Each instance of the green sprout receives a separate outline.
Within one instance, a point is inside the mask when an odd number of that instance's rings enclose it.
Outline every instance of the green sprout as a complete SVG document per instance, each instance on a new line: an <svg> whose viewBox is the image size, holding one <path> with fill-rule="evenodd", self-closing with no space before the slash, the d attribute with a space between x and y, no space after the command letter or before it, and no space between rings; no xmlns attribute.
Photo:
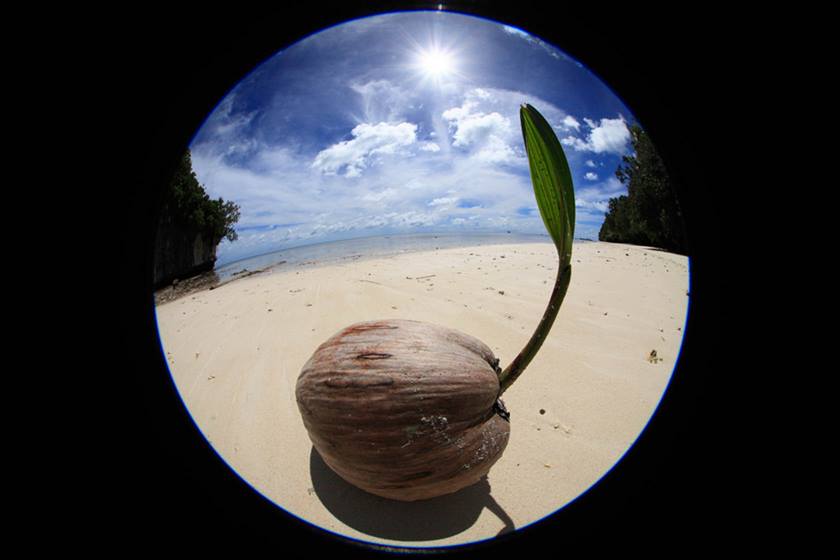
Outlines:
<svg viewBox="0 0 840 560"><path fill-rule="evenodd" d="M536 200L543 222L558 251L559 263L556 281L547 307L542 318L529 341L507 368L499 374L500 395L520 376L541 347L553 324L566 293L571 277L571 258L575 219L575 209L574 190L570 170L563 150L551 126L537 110L525 103L520 109L521 126Z"/></svg>

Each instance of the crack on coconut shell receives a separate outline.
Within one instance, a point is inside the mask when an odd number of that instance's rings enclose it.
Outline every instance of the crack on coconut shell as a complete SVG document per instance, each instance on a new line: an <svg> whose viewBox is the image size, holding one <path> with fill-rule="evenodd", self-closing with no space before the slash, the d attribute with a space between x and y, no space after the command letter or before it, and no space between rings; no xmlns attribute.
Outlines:
<svg viewBox="0 0 840 560"><path fill-rule="evenodd" d="M370 360L374 360L391 358L393 354L378 352L364 352L356 356L356 359Z"/></svg>

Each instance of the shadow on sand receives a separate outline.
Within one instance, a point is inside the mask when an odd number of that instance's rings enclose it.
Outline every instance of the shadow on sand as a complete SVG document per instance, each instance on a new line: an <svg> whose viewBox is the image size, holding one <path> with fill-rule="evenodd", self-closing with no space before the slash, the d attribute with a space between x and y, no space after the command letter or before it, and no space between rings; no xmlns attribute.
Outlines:
<svg viewBox="0 0 840 560"><path fill-rule="evenodd" d="M375 537L406 541L419 541L440 539L455 535L471 527L485 507L497 516L505 525L496 536L515 530L513 521L499 504L491 496L489 483L486 478L475 484L453 494L416 502L403 502L384 498L370 494L346 482L331 470L313 447L310 456L310 469L314 491L325 507L340 521L358 531Z"/></svg>

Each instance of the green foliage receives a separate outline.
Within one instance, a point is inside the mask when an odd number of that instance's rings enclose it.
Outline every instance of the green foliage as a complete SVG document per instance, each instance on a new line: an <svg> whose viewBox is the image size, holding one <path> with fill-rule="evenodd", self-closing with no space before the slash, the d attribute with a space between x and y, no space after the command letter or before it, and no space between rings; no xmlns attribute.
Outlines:
<svg viewBox="0 0 840 560"><path fill-rule="evenodd" d="M537 204L544 223L558 250L561 260L561 269L570 262L575 222L575 211L574 192L570 169L563 150L552 128L542 115L532 106L525 104L520 108L520 120Z"/></svg>
<svg viewBox="0 0 840 560"><path fill-rule="evenodd" d="M214 200L210 198L198 181L192 168L190 151L187 151L180 162L166 193L163 208L163 216L168 216L179 226L206 234L215 244L226 238L231 242L238 238L233 226L240 217L240 207L231 201L225 201L221 198Z"/></svg>
<svg viewBox="0 0 840 560"><path fill-rule="evenodd" d="M684 254L688 252L683 230L681 213L664 164L650 139L641 127L634 125L630 127L634 154L623 158L623 164L616 170L616 177L627 186L628 195L610 199L608 211L599 234L599 240L652 246Z"/></svg>

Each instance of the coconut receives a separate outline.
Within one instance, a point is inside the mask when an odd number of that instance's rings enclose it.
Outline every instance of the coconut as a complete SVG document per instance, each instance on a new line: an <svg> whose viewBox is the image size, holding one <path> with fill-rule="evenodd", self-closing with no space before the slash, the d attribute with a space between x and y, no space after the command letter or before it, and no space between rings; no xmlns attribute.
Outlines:
<svg viewBox="0 0 840 560"><path fill-rule="evenodd" d="M399 500L410 501L434 497L454 492L479 481L502 454L509 439L510 423L502 404L496 404L500 389L498 360L487 346L479 340L456 330L424 322L407 320L382 320L354 324L340 331L320 346L304 366L296 387L297 402L313 445L328 466L348 482L373 494Z"/></svg>

